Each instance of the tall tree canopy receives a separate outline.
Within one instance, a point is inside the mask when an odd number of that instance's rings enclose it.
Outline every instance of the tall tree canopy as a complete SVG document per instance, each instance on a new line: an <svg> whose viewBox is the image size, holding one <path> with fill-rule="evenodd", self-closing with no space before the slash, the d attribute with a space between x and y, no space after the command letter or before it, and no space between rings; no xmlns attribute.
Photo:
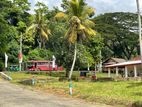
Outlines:
<svg viewBox="0 0 142 107"><path fill-rule="evenodd" d="M119 57L127 59L129 59L133 56L139 54L139 50L138 33L138 28L137 15L132 13L128 13L118 12L116 13L107 13L103 15L101 15L95 18L94 20L96 23L95 29L99 32L104 39L104 41L103 41L105 45L103 46L105 46L102 51L104 58L111 57Z"/></svg>
<svg viewBox="0 0 142 107"><path fill-rule="evenodd" d="M31 26L28 27L26 32L28 33L26 34L30 33L31 35L35 35L35 40L38 41L40 49L41 48L45 48L45 44L48 39L49 39L49 35L51 35L51 33L49 29L48 28L49 21L46 19L45 18L45 13L47 13L48 9L48 7L44 4L39 2L35 5L39 8L34 11L36 12L34 20Z"/></svg>

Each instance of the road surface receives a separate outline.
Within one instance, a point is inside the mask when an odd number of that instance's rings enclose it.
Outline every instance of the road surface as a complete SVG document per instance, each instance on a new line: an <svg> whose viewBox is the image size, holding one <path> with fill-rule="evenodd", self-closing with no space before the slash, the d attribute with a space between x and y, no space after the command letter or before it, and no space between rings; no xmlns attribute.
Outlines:
<svg viewBox="0 0 142 107"><path fill-rule="evenodd" d="M0 80L0 107L112 107L110 106L109 106L101 104L92 104L85 102L81 100L69 98L62 97L57 95L41 93L42 92L37 92L23 88L23 87L15 85L3 80Z"/></svg>

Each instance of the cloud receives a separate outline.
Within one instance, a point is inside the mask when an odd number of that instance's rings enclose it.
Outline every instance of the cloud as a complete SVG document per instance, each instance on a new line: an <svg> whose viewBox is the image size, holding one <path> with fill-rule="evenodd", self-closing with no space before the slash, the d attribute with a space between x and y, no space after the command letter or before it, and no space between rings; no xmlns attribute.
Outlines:
<svg viewBox="0 0 142 107"><path fill-rule="evenodd" d="M136 6L136 0L122 0L124 1L120 0L86 0L87 3L89 3L87 4L96 8L96 14L100 14L110 12L133 12L135 13L137 11ZM140 4L141 12L142 10L142 0L139 0Z"/></svg>
<svg viewBox="0 0 142 107"><path fill-rule="evenodd" d="M89 6L94 7L96 9L96 13L97 15L99 14L111 12L134 12L134 14L137 10L136 7L136 0L86 0L86 2L87 2ZM48 4L49 9L51 9L55 6L56 6L60 7L58 8L61 9L60 5L62 0L29 0L32 4L32 8L34 8L34 4L38 3L37 2L37 1L45 3L47 6ZM141 11L142 13L142 0L139 0L140 4Z"/></svg>
<svg viewBox="0 0 142 107"><path fill-rule="evenodd" d="M34 6L37 2L41 2L45 4L50 8L48 9L52 9L54 6L57 7L55 6L60 7L61 1L63 0L30 0L28 1L32 3L32 7L34 8Z"/></svg>

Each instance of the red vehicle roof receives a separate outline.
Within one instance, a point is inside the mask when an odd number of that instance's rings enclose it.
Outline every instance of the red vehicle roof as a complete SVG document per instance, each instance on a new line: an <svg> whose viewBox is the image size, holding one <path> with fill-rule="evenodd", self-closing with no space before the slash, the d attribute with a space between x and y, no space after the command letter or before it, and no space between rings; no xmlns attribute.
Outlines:
<svg viewBox="0 0 142 107"><path fill-rule="evenodd" d="M53 61L43 60L31 60L26 62L30 62L35 63L40 62L51 62Z"/></svg>

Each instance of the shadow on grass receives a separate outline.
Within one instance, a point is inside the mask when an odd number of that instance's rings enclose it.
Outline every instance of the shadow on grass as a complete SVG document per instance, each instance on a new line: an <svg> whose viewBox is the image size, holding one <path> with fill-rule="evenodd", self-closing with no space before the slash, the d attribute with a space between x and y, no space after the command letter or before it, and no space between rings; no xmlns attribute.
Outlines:
<svg viewBox="0 0 142 107"><path fill-rule="evenodd" d="M142 92L136 92L132 94L134 94L134 95L142 97L140 96L142 96Z"/></svg>
<svg viewBox="0 0 142 107"><path fill-rule="evenodd" d="M111 82L115 80L113 78L103 77L105 78L101 77L103 78L97 78L96 80L92 80L92 82Z"/></svg>
<svg viewBox="0 0 142 107"><path fill-rule="evenodd" d="M142 82L138 82L140 83L129 83L130 85L126 87L128 88L132 88L142 86Z"/></svg>

